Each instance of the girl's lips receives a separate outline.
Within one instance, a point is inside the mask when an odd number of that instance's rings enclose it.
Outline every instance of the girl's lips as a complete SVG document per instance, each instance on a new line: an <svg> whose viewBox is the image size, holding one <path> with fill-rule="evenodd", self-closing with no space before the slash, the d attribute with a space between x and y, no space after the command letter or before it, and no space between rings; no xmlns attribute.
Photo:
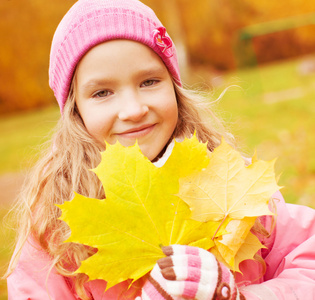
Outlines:
<svg viewBox="0 0 315 300"><path fill-rule="evenodd" d="M156 124L151 124L153 125L145 125L138 128L134 128L123 132L116 135L123 138L126 138L133 139L142 137L148 134L154 129Z"/></svg>

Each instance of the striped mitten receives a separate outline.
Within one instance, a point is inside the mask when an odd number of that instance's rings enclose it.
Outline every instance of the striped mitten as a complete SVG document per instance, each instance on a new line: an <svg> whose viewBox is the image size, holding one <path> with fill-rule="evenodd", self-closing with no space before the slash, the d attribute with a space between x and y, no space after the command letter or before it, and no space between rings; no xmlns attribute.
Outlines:
<svg viewBox="0 0 315 300"><path fill-rule="evenodd" d="M160 259L155 266L142 290L142 300L157 300L168 299L172 300L187 299L212 300L237 300L246 299L239 292L235 283L233 274L222 264L218 262L213 254L205 250L195 247L179 245L174 245L163 248L163 252L167 257Z"/></svg>

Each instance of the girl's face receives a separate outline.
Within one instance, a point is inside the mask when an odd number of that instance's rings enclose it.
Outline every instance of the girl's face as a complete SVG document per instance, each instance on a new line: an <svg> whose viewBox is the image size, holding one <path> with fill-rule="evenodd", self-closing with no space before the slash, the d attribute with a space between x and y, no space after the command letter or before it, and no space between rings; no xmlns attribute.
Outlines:
<svg viewBox="0 0 315 300"><path fill-rule="evenodd" d="M110 145L118 141L124 146L132 146L137 139L142 153L152 161L163 149L174 132L178 118L177 102L171 77L163 62L157 54L148 47L138 42L127 40L113 40L98 45L91 49L82 59L77 67L74 89L77 106L88 132L99 141L103 143L105 139Z"/></svg>

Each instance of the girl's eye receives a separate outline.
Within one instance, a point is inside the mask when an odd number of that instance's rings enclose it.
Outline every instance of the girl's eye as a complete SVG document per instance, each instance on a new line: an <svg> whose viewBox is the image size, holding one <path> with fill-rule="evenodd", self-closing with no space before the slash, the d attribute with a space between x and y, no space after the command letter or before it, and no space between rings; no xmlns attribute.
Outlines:
<svg viewBox="0 0 315 300"><path fill-rule="evenodd" d="M92 95L94 96L91 97L96 98L102 98L106 97L110 95L110 92L107 90L103 90L101 91L100 91Z"/></svg>
<svg viewBox="0 0 315 300"><path fill-rule="evenodd" d="M148 80L146 81L145 81L140 85L146 87L151 86L157 83L157 80Z"/></svg>

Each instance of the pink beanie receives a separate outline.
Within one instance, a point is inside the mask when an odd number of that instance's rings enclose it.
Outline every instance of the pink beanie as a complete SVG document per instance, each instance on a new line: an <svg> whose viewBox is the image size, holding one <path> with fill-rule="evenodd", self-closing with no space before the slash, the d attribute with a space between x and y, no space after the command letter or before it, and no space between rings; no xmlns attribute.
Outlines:
<svg viewBox="0 0 315 300"><path fill-rule="evenodd" d="M127 39L137 41L148 46L160 56L172 76L180 86L181 82L177 58L175 46L161 23L152 10L138 0L79 0L74 4L61 21L55 33L52 43L50 56L49 79L49 84L52 89L59 104L62 113L68 94L74 71L79 61L93 46L109 40L118 39Z"/></svg>

